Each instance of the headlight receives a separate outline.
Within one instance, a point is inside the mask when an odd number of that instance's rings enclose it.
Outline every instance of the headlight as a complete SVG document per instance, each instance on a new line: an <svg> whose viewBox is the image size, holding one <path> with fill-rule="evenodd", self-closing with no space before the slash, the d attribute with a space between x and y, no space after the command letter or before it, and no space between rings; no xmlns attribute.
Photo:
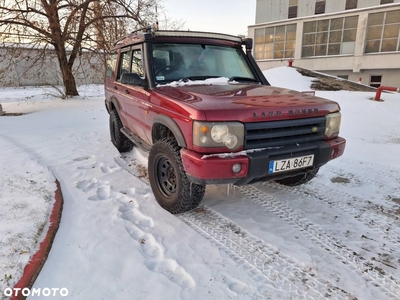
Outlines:
<svg viewBox="0 0 400 300"><path fill-rule="evenodd" d="M211 137L214 142L219 143L223 142L224 137L229 133L229 129L227 125L214 125L211 130Z"/></svg>
<svg viewBox="0 0 400 300"><path fill-rule="evenodd" d="M236 122L204 122L194 121L193 126L193 141L194 145L201 147L226 147L232 150L237 149L243 145L244 135L244 127L242 123Z"/></svg>
<svg viewBox="0 0 400 300"><path fill-rule="evenodd" d="M326 122L325 137L329 139L336 137L339 133L341 120L341 113L339 112L335 113L326 115Z"/></svg>

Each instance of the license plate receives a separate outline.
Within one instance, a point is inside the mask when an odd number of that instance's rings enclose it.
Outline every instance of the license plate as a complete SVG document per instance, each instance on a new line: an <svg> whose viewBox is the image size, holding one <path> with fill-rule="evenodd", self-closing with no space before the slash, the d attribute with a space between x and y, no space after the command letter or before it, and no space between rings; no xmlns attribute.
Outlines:
<svg viewBox="0 0 400 300"><path fill-rule="evenodd" d="M313 165L314 157L314 155L306 155L308 156L304 156L293 158L280 160L270 161L269 168L269 174L299 169L311 166Z"/></svg>

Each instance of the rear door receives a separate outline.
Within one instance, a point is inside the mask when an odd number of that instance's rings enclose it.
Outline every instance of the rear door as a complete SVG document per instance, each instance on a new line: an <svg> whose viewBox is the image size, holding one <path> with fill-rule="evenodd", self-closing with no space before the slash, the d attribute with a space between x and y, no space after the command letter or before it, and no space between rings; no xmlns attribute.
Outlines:
<svg viewBox="0 0 400 300"><path fill-rule="evenodd" d="M119 105L119 115L121 119L124 126L128 127L128 121L126 109L126 103L128 100L127 94L124 87L121 83L121 78L122 74L130 72L131 58L132 50L131 52L131 47L126 47L121 49L118 58L118 63L115 78L113 85L113 94L117 101Z"/></svg>
<svg viewBox="0 0 400 300"><path fill-rule="evenodd" d="M114 94L114 86L116 66L117 57L118 53L114 52L109 55L109 56L107 60L106 72L105 77L105 96L107 100L107 101L111 101L112 98Z"/></svg>

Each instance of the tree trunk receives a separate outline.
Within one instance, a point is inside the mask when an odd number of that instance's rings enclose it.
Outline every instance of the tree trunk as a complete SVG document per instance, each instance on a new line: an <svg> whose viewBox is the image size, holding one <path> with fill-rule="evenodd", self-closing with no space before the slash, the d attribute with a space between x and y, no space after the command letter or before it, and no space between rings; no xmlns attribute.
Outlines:
<svg viewBox="0 0 400 300"><path fill-rule="evenodd" d="M64 67L66 68L66 70L62 70L63 78L63 82L65 89L66 96L75 96L79 95L78 90L77 92L76 82L71 69L70 69L68 65Z"/></svg>
<svg viewBox="0 0 400 300"><path fill-rule="evenodd" d="M63 84L65 89L65 93L67 97L75 96L79 95L78 91L77 90L76 83L72 70L72 65L68 63L67 59L67 55L65 49L56 45L55 49L57 54L60 68L61 71Z"/></svg>

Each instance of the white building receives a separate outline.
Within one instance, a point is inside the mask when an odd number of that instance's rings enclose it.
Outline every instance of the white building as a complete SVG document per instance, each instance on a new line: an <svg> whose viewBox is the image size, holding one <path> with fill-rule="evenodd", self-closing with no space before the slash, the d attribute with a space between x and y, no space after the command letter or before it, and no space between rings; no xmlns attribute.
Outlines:
<svg viewBox="0 0 400 300"><path fill-rule="evenodd" d="M400 87L400 0L257 0L256 13L256 24L250 26L248 35L254 39L255 45L253 53L262 70L287 64L289 59L294 59L293 65L357 81L361 78L362 83L377 87L381 85Z"/></svg>

